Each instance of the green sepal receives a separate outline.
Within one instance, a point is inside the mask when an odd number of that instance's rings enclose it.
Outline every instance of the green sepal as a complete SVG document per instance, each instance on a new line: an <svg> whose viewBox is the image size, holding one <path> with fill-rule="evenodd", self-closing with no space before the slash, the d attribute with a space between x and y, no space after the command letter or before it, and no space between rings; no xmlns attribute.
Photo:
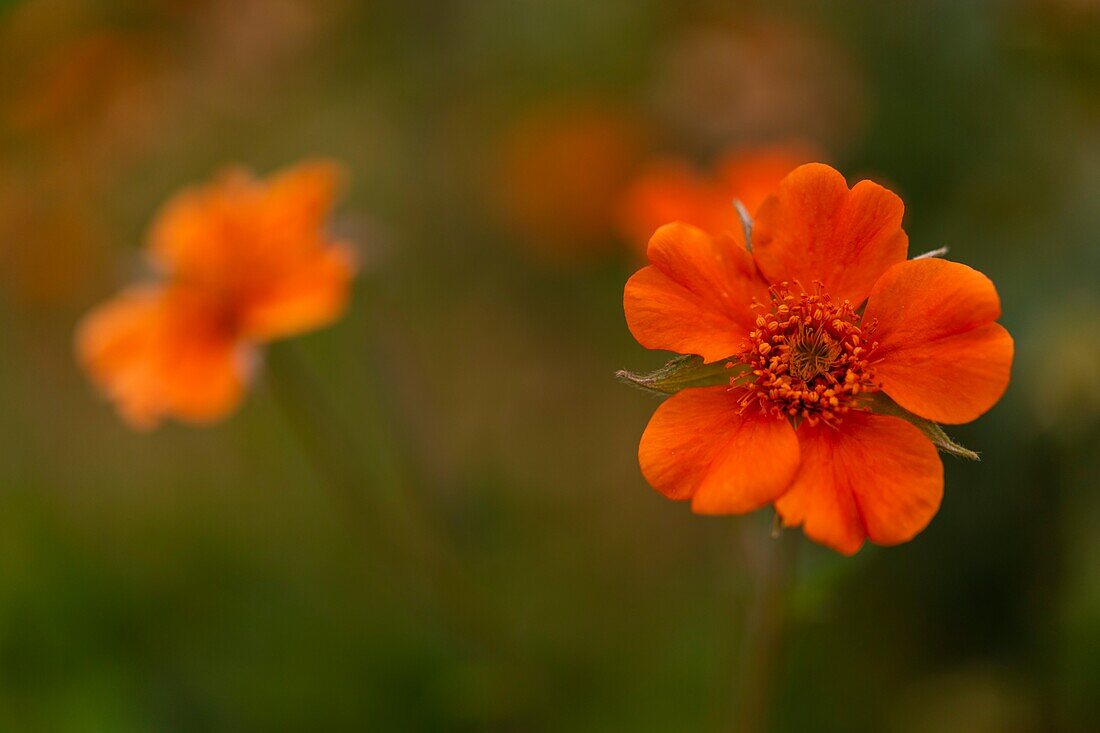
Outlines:
<svg viewBox="0 0 1100 733"><path fill-rule="evenodd" d="M921 430L941 452L947 453L958 457L977 461L981 460L979 454L953 441L944 431L940 425L934 422L920 417L904 409L883 392L876 392L868 398L865 404L872 412L883 415L898 417L905 420Z"/></svg>
<svg viewBox="0 0 1100 733"><path fill-rule="evenodd" d="M665 395L675 394L683 389L714 386L729 386L733 379L739 378L750 372L748 365L725 359L707 365L700 356L692 355L683 355L675 358L659 369L646 374L638 374L623 370L616 373L616 379L654 393Z"/></svg>
<svg viewBox="0 0 1100 733"><path fill-rule="evenodd" d="M752 235L754 224L752 217L743 203L740 199L735 198L732 202L741 222L744 238L745 247L747 251L752 252Z"/></svg>

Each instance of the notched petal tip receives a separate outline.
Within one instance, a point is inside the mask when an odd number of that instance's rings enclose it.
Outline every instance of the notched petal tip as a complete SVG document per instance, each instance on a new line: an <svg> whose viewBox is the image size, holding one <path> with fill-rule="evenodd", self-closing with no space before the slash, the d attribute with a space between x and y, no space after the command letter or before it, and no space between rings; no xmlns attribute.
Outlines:
<svg viewBox="0 0 1100 733"><path fill-rule="evenodd" d="M864 321L878 323L875 337L879 343L870 356L883 390L902 407L935 423L958 424L972 421L993 407L1005 392L1010 381L1014 350L1013 338L996 320L1001 314L1001 303L995 287L986 275L959 263L934 258L904 262L894 266L876 283L865 310Z"/></svg>
<svg viewBox="0 0 1100 733"><path fill-rule="evenodd" d="M829 166L817 162L801 166L790 173L757 211L754 229L754 258L769 282L799 281L806 285L819 281L834 298L847 299L856 304L863 302L876 281L890 266L905 260L908 249L908 239L902 227L904 205L897 195L873 181L861 181L849 190L843 175Z"/></svg>
<svg viewBox="0 0 1100 733"><path fill-rule="evenodd" d="M938 510L943 494L943 468L935 448L917 428L898 418L852 411L838 428L804 425L798 431L802 457L799 469L788 492L777 500L776 507L787 526L801 525L807 536L846 555L855 553L866 539L880 545L893 545L908 541L925 528Z"/></svg>

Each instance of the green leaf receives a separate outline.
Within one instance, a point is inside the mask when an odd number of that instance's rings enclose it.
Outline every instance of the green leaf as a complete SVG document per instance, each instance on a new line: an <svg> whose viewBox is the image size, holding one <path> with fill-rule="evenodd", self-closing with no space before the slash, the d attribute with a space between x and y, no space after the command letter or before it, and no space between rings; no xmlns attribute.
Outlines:
<svg viewBox="0 0 1100 733"><path fill-rule="evenodd" d="M738 378L750 372L748 365L734 362L728 359L709 364L704 363L701 357L693 355L683 355L675 358L662 367L647 374L638 374L623 370L616 373L616 377L621 381L655 393L669 395L688 388L729 385L732 378Z"/></svg>
<svg viewBox="0 0 1100 733"><path fill-rule="evenodd" d="M956 443L945 433L939 424L920 417L904 409L883 392L877 392L870 396L867 405L874 413L902 418L915 426L923 432L940 451L962 458L976 461L980 460L979 454Z"/></svg>

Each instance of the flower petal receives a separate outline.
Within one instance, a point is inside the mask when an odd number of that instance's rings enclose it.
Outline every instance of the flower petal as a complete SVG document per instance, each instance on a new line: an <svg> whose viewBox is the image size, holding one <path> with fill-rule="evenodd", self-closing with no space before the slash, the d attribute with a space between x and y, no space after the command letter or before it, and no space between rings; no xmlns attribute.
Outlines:
<svg viewBox="0 0 1100 733"><path fill-rule="evenodd" d="M714 237L683 222L662 226L650 240L647 254L651 264L635 273L627 283L624 293L624 308L628 325L635 338L645 347L701 355L708 363L726 358L742 350L748 331L754 326L755 314L749 309L753 299L769 303L767 289L756 271L750 254L728 237Z"/></svg>
<svg viewBox="0 0 1100 733"><path fill-rule="evenodd" d="M189 187L176 194L162 206L152 225L148 245L149 255L155 268L162 273L196 284L223 287L238 269L240 242L249 229L249 223L256 220L256 200L259 183L244 169L234 168L225 171L209 184Z"/></svg>
<svg viewBox="0 0 1100 733"><path fill-rule="evenodd" d="M229 170L208 184L185 189L164 206L152 226L149 245L151 258L161 272L194 285L231 293L248 293L273 279L292 273L330 244L324 225L339 189L342 172L334 163L309 160L261 182L242 169Z"/></svg>
<svg viewBox="0 0 1100 733"><path fill-rule="evenodd" d="M797 281L809 291L818 280L836 301L847 299L857 305L865 299L876 281L891 266L906 259L908 240L901 226L904 208L901 200L892 192L870 181L862 181L849 190L842 175L829 166L816 163L799 166L783 180L775 194L767 198L758 210L753 235L753 251L758 265L769 282Z"/></svg>
<svg viewBox="0 0 1100 733"><path fill-rule="evenodd" d="M347 245L337 244L330 247L296 269L277 279L252 296L244 306L241 321L242 336L251 340L262 341L291 336L330 324L342 315L348 303L351 280L355 272L355 259L353 250Z"/></svg>
<svg viewBox="0 0 1100 733"><path fill-rule="evenodd" d="M943 467L935 448L916 427L901 419L862 412L850 412L838 428L803 423L797 431L801 452L801 464L788 492L778 499L776 507L786 527L802 525L807 536L844 554L854 554L868 537L875 544L890 545L908 541L925 528L939 508L943 491Z"/></svg>
<svg viewBox="0 0 1100 733"><path fill-rule="evenodd" d="M721 386L686 390L673 396L660 405L649 422L639 445L639 461L643 474L651 485L672 500L692 499L693 511L708 514L745 513L761 507L772 501L786 489L798 465L799 449L794 432L786 421L752 412L741 412L740 393Z"/></svg>
<svg viewBox="0 0 1100 733"><path fill-rule="evenodd" d="M994 322L1000 315L1000 302L993 284L986 276L964 265L940 259L906 261L893 267L876 283L866 307L864 323L878 322L874 337L879 346L869 355L884 391L905 409L936 422L955 424L969 422L991 408L1002 396L1009 382L1015 343L1005 329Z"/></svg>
<svg viewBox="0 0 1100 733"><path fill-rule="evenodd" d="M268 214L268 224L275 232L295 232L298 236L294 239L307 240L324 229L328 217L343 187L345 175L341 166L333 161L321 159L305 161L278 173L270 179L262 194L263 198L261 205Z"/></svg>
<svg viewBox="0 0 1100 733"><path fill-rule="evenodd" d="M251 349L228 336L200 298L179 289L153 286L130 289L91 312L78 326L76 341L77 357L97 387L114 402L122 418L139 430L155 427L165 415L193 422L210 422L224 417L239 404L255 358Z"/></svg>

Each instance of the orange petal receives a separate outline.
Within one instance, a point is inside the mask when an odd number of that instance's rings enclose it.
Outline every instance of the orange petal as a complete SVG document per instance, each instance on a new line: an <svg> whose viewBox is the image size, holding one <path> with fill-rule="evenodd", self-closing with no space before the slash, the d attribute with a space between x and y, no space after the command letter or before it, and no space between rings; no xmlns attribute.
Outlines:
<svg viewBox="0 0 1100 733"><path fill-rule="evenodd" d="M786 421L749 412L742 414L739 392L721 386L685 390L671 397L657 408L642 437L639 448L639 461L643 474L651 485L672 500L692 499L693 511L708 514L746 513L772 501L786 489L798 465L799 451L794 432Z"/></svg>
<svg viewBox="0 0 1100 733"><path fill-rule="evenodd" d="M209 184L186 189L168 202L157 217L150 236L150 254L160 270L176 278L198 286L234 293L267 287L269 280L292 272L329 244L325 230L325 220L334 203L342 176L339 166L325 161L308 161L277 174L266 181L257 181L246 171L238 169L228 171Z"/></svg>
<svg viewBox="0 0 1100 733"><path fill-rule="evenodd" d="M224 171L213 183L184 189L166 202L155 218L149 237L149 255L155 267L164 273L198 285L224 288L233 282L238 273L254 268L240 268L242 245L250 238L257 211L256 201L259 183L243 168Z"/></svg>
<svg viewBox="0 0 1100 733"><path fill-rule="evenodd" d="M797 431L801 452L801 464L788 492L775 503L786 527L802 525L807 537L847 555L854 554L868 537L875 544L890 545L908 541L927 526L939 508L943 491L943 468L934 446L916 427L901 419L861 412L847 413L838 429L822 424L815 426L803 423Z"/></svg>
<svg viewBox="0 0 1100 733"><path fill-rule="evenodd" d="M295 270L271 282L249 300L243 309L241 329L245 339L263 341L290 336L330 324L342 315L349 299L350 283L355 271L354 253L349 246L337 243Z"/></svg>
<svg viewBox="0 0 1100 733"><path fill-rule="evenodd" d="M165 415L193 422L210 422L224 417L238 405L255 358L251 350L228 336L207 304L192 294L176 288L146 287L131 289L89 313L78 326L75 340L78 359L98 388L115 403L120 414L133 428L146 429L155 427Z"/></svg>
<svg viewBox="0 0 1100 733"><path fill-rule="evenodd" d="M857 305L865 299L876 281L891 266L906 259L908 240L902 228L903 204L895 194L870 181L862 181L850 191L840 173L826 165L814 163L800 166L785 178L774 195L767 198L758 210L753 233L753 249L757 264L770 283L775 284L783 281L798 282L809 291L817 281L823 283L825 291L838 301L846 299Z"/></svg>
<svg viewBox="0 0 1100 733"><path fill-rule="evenodd" d="M305 161L278 173L270 179L263 196L263 203L285 227L307 232L322 228L344 185L345 174L341 166L333 161L321 159L314 159Z"/></svg>
<svg viewBox="0 0 1100 733"><path fill-rule="evenodd" d="M1012 337L995 320L1000 316L1000 302L993 284L986 276L964 265L940 259L906 261L891 268L875 285L866 307L864 323L878 322L873 338L879 343L870 358L885 392L906 409L933 421L951 424L969 422L991 408L1000 399L1008 385L1014 349Z"/></svg>
<svg viewBox="0 0 1100 733"><path fill-rule="evenodd" d="M742 350L748 332L754 326L755 314L749 309L754 297L763 302L769 302L767 288L757 274L750 254L727 237L713 237L694 227L681 223L662 226L649 242L648 255L651 264L635 273L628 281L624 293L624 308L628 325L635 338L645 347L700 355L708 362L724 359Z"/></svg>

